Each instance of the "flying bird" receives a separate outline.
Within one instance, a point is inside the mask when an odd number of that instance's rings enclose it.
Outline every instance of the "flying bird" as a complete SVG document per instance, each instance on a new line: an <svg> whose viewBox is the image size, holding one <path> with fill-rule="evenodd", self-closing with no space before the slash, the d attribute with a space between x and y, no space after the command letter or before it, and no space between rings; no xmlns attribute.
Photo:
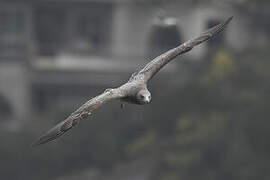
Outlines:
<svg viewBox="0 0 270 180"><path fill-rule="evenodd" d="M225 28L232 19L234 17L229 17L229 18L198 36L198 37L190 40L182 44L177 47L172 49L157 57L144 66L142 69L133 73L127 82L119 87L110 89L106 89L103 93L91 99L84 104L75 111L63 121L58 124L42 136L36 141L32 145L34 146L43 144L56 139L78 124L80 120L84 119L91 115L93 111L101 106L106 103L112 100L119 99L124 102L142 105L150 103L151 99L151 94L147 87L148 82L153 78L153 76L159 72L159 70L172 60L179 55L189 52L194 47L210 39L225 29Z"/></svg>

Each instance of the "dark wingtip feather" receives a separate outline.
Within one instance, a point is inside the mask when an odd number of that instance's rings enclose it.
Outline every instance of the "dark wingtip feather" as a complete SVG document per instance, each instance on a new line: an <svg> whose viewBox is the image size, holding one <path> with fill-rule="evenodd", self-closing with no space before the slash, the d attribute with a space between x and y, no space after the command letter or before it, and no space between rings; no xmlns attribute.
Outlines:
<svg viewBox="0 0 270 180"><path fill-rule="evenodd" d="M47 142L55 140L55 139L60 136L65 132L61 132L61 129L60 131L59 126L57 126L53 128L40 137L30 145L33 147L47 143Z"/></svg>
<svg viewBox="0 0 270 180"><path fill-rule="evenodd" d="M201 36L190 41L190 47L192 47L193 49L193 47L202 43L209 40L210 39L218 34L224 30L233 18L233 16L232 16L228 18L222 22L212 28L211 28L202 34Z"/></svg>
<svg viewBox="0 0 270 180"><path fill-rule="evenodd" d="M212 36L217 34L224 30L233 18L233 16L232 16L228 18L224 21L220 23L212 28L205 32L206 34L210 34Z"/></svg>
<svg viewBox="0 0 270 180"><path fill-rule="evenodd" d="M48 142L52 141L56 139L62 135L67 131L72 128L73 125L70 119L64 120L66 121L61 122L54 127L48 131L43 135L39 138L33 143L30 145L33 147L44 144Z"/></svg>

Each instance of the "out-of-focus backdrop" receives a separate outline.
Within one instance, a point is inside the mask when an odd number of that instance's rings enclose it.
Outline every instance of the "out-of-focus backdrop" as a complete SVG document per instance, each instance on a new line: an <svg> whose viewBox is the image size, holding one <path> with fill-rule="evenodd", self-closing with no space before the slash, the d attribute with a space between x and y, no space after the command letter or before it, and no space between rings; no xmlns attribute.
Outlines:
<svg viewBox="0 0 270 180"><path fill-rule="evenodd" d="M137 180L228 180L270 179L270 51L269 35L270 29L270 0L120 0L3 0L0 3L0 175L3 180ZM146 106L128 105L122 110L119 102L113 102L100 108L89 118L83 121L65 136L54 142L33 149L29 145L44 132L66 117L85 101L110 87L116 87L126 81L133 72L161 53L197 35L232 15L234 19L224 33L172 62L151 80L149 88L152 92L152 103Z"/></svg>

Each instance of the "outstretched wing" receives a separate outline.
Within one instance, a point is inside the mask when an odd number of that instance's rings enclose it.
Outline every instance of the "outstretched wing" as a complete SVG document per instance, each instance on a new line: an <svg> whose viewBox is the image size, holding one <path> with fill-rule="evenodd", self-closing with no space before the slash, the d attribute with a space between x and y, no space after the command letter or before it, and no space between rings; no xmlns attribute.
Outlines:
<svg viewBox="0 0 270 180"><path fill-rule="evenodd" d="M207 31L203 33L198 37L194 39L190 40L175 48L168 51L161 55L157 57L146 65L143 69L138 72L137 75L143 75L145 82L146 82L152 78L158 71L173 59L179 55L183 54L191 50L196 46L208 40L222 31L223 31L228 24L232 19L234 17L231 17L226 20L215 26Z"/></svg>
<svg viewBox="0 0 270 180"><path fill-rule="evenodd" d="M101 105L106 103L111 100L114 99L122 98L124 95L123 90L118 88L119 89L112 89L106 90L101 94L91 99L81 106L66 119L58 124L43 135L36 141L32 144L34 146L43 144L53 140L64 134L66 132L79 123L80 120L85 118L89 116L92 112L94 110L101 106Z"/></svg>

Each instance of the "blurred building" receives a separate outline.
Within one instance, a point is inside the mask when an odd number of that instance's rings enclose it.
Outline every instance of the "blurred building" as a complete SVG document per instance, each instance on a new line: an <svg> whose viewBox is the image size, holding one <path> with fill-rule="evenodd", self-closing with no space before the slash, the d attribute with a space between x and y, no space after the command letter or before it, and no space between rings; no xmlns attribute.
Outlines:
<svg viewBox="0 0 270 180"><path fill-rule="evenodd" d="M169 16L174 17L173 28L167 32L161 29L166 27L154 22L157 12L156 4L147 1L95 0L52 0L48 1L42 0L25 0L18 1L0 2L0 84L0 112L6 112L5 117L13 119L17 122L26 119L36 113L45 113L63 105L62 101L68 102L64 106L74 106L74 102L78 103L83 101L83 97L93 95L99 90L105 87L119 85L126 80L131 73L140 65L149 61L146 57L152 57L199 33L233 13L229 9L221 12L219 8L213 9L204 4L195 5L188 3L176 2L167 6ZM240 25L234 25L223 36L218 39L218 43L225 42L236 48L241 49L247 45L246 34L241 33ZM156 37L161 36L166 37L168 32L173 32L172 41L176 36L176 41L164 47L163 40L155 43ZM189 58L198 59L207 52L207 46L203 45L188 55ZM160 42L161 49L155 53L149 53L152 46L157 46ZM243 37L244 41L235 41L234 36Z"/></svg>

